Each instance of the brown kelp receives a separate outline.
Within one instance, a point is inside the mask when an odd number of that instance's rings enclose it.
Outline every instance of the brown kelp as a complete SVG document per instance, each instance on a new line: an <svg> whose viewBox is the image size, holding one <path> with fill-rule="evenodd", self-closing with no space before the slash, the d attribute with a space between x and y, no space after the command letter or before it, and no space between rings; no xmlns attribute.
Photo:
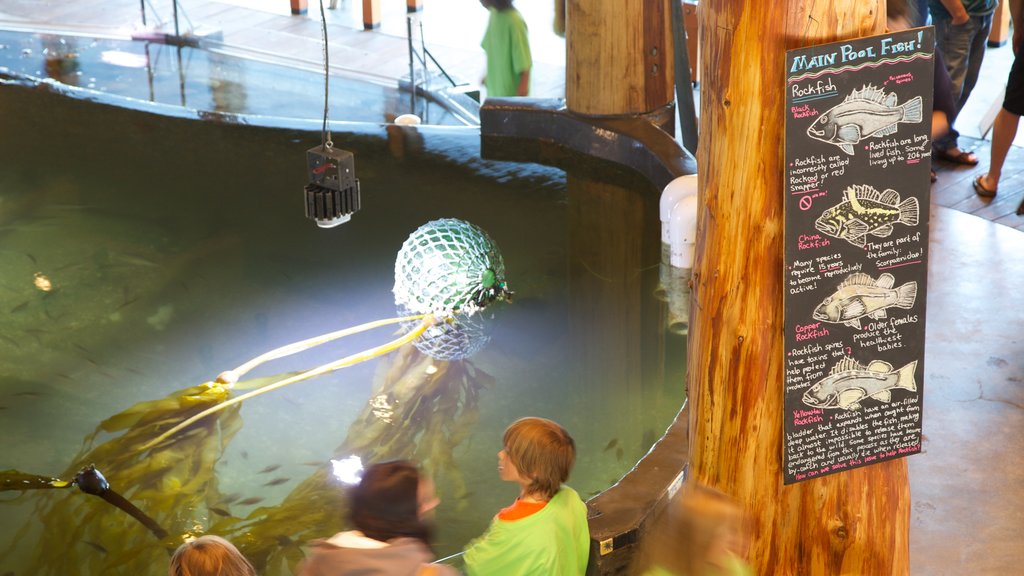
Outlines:
<svg viewBox="0 0 1024 576"><path fill-rule="evenodd" d="M465 482L454 460L454 450L467 439L477 420L479 391L493 382L493 378L467 361L435 361L412 346L403 346L378 366L371 398L349 429L346 437L333 455L336 460L358 455L364 464L398 458L415 460L441 480L440 486L451 486L448 501L465 502ZM345 528L346 501L344 484L335 478L326 464L303 481L279 505L257 508L246 517L220 517L210 526L209 532L222 535L235 542L261 573L269 576L292 573L303 556L301 546L314 539L327 537Z"/></svg>
<svg viewBox="0 0 1024 576"><path fill-rule="evenodd" d="M264 575L290 574L303 557L301 545L344 528L345 490L325 463L297 486L279 505L258 507L243 518L234 516L227 505L234 499L220 493L215 468L228 444L241 427L240 403L230 403L240 389L263 390L310 372L304 371L230 384L217 380L181 390L158 400L141 402L101 422L60 478L70 478L92 464L101 469L113 488L153 522L147 523L79 490L34 490L36 522L27 523L18 533L7 552L34 541L39 543L28 564L27 574L146 574L167 563L167 554L189 536L212 532L234 541ZM397 458L415 459L449 487L449 502L464 501L465 483L455 463L453 451L467 439L477 419L479 390L494 379L465 360L437 361L408 345L403 345L379 364L371 397L334 453L335 459L357 455L366 463ZM67 487L66 480L11 472L0 475L6 490ZM169 429L177 429L172 438L152 443ZM165 538L155 537L154 524L170 534Z"/></svg>
<svg viewBox="0 0 1024 576"><path fill-rule="evenodd" d="M216 499L218 492L214 468L225 447L241 426L237 405L195 424L178 436L175 441L145 451L139 448L161 430L229 397L230 389L216 382L208 382L176 392L158 400L141 402L105 420L84 440L82 449L60 477L70 478L92 463L103 471L112 488L171 535L159 541L151 529L109 503L76 490L38 490L34 516L39 521L27 524L20 530L4 555L23 545L25 539L39 543L26 574L144 574L167 562L167 553L181 543L182 537L194 531L208 499ZM247 382L245 386L260 386L266 379ZM100 443L99 438L114 434Z"/></svg>

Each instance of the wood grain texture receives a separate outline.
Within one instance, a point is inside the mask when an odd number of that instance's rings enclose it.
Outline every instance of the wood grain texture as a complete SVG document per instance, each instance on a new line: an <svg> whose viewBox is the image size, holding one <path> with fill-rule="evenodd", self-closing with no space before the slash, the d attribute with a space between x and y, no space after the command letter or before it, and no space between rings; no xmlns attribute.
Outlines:
<svg viewBox="0 0 1024 576"><path fill-rule="evenodd" d="M702 83L699 150L700 208L690 336L688 387L690 396L691 476L738 498L750 516L752 529L749 559L756 574L814 575L847 574L902 575L909 571L909 487L906 460L899 459L783 487L783 342L784 158L785 50L883 32L885 2L853 0L789 0L768 4L729 0L701 0L698 9Z"/></svg>
<svg viewBox="0 0 1024 576"><path fill-rule="evenodd" d="M614 2L595 2L587 0L568 0L566 19L566 102L569 109L580 114L601 115L641 114L659 109L674 100L672 42L668 0L622 0Z"/></svg>

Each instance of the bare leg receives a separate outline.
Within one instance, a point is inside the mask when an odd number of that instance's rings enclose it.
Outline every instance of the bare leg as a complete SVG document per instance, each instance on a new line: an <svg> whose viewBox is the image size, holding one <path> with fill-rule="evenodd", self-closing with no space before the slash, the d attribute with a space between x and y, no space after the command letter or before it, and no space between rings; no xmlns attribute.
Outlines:
<svg viewBox="0 0 1024 576"><path fill-rule="evenodd" d="M986 188L993 191L997 189L1003 165L1011 145L1016 135L1020 116L1012 113L1003 108L998 112L993 125L993 133L990 166L987 174L979 179L982 185Z"/></svg>

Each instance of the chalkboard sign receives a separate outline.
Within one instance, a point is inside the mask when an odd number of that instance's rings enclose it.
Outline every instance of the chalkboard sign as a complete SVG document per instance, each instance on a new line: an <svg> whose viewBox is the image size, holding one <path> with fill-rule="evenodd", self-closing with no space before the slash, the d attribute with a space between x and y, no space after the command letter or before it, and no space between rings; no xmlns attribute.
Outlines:
<svg viewBox="0 0 1024 576"><path fill-rule="evenodd" d="M787 484L913 454L921 450L932 106L934 70L934 31L929 27L788 51L786 68L785 285L784 473Z"/></svg>

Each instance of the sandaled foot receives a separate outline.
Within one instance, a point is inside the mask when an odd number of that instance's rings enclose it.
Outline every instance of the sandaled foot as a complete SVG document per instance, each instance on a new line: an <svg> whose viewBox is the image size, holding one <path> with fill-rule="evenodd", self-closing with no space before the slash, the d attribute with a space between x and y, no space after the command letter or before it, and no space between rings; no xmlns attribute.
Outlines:
<svg viewBox="0 0 1024 576"><path fill-rule="evenodd" d="M955 152L948 150L935 149L934 155L937 159L956 164L971 166L977 165L979 161L973 151L962 151L958 150Z"/></svg>
<svg viewBox="0 0 1024 576"><path fill-rule="evenodd" d="M931 183L935 183L937 180L937 175L935 171L931 169L930 174L930 179Z"/></svg>
<svg viewBox="0 0 1024 576"><path fill-rule="evenodd" d="M979 196L989 198L997 196L997 188L988 188L985 184L985 175L976 177L973 181L973 186L975 191Z"/></svg>

